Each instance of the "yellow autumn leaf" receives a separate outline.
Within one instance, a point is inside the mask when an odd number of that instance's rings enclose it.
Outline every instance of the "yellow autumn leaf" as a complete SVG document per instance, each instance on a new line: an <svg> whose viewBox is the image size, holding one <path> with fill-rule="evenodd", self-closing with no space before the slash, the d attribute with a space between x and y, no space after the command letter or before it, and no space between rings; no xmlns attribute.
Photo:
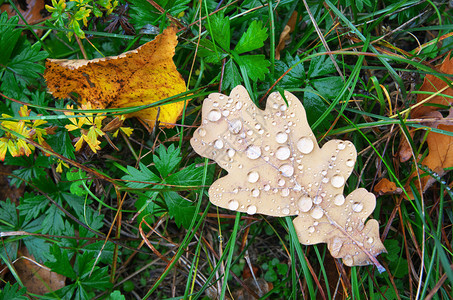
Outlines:
<svg viewBox="0 0 453 300"><path fill-rule="evenodd" d="M47 59L46 70L44 76L47 82L48 90L57 98L68 98L71 93L75 92L80 96L83 103L88 102L95 109L118 108L145 105L179 94L186 91L185 81L177 70L172 58L177 44L176 28L170 27L151 41L134 50L126 52L118 56L101 58L90 60ZM159 114L157 107L142 110L127 115L127 117L137 117L145 123L150 131L155 125L157 116L161 125L168 127L173 127L180 115L184 106L182 101L161 106Z"/></svg>

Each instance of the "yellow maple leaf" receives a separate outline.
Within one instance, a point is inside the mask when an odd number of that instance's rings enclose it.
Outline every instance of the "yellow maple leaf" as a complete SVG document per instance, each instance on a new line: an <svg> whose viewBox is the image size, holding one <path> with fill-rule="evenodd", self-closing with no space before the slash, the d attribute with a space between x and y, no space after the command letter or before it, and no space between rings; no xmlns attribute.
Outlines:
<svg viewBox="0 0 453 300"><path fill-rule="evenodd" d="M57 98L68 98L71 92L76 92L81 98L82 102L90 102L93 108L101 109L108 108L120 108L150 104L186 91L185 81L177 70L172 58L177 44L176 28L170 27L151 41L134 50L126 52L118 56L101 58L90 60L47 59L45 77L49 91ZM157 107L142 110L127 115L127 117L137 117L147 125L150 130L155 126L157 116L161 125L168 127L173 127L181 113L185 103L181 101L161 106L159 114Z"/></svg>

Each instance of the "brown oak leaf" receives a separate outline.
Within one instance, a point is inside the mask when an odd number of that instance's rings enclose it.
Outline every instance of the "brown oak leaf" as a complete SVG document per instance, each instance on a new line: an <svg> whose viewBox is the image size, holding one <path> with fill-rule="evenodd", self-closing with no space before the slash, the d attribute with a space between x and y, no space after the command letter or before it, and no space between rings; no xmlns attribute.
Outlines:
<svg viewBox="0 0 453 300"><path fill-rule="evenodd" d="M353 169L357 154L354 146L350 141L330 140L321 149L307 121L305 111L300 101L289 92L285 92L286 103L279 93L274 93L269 96L265 111L261 110L255 106L244 87L238 86L232 90L230 96L214 93L204 100L202 111L202 125L195 131L191 144L195 151L202 156L215 160L229 174L214 182L209 189L210 201L217 206L250 214L258 213L274 216L284 216L297 215L293 222L300 242L306 245L321 243L327 243L333 257L342 258L347 266L374 264L383 270L375 257L385 249L379 237L379 226L376 220L366 221L375 208L375 196L361 187L345 198L343 192L346 181Z"/></svg>
<svg viewBox="0 0 453 300"><path fill-rule="evenodd" d="M423 104L414 108L411 112L411 119L426 119L422 124L428 127L435 128L449 132L453 132L453 114L451 108L449 114L445 119L439 111L439 105L448 106L453 102L453 89L441 78L435 75L427 74L420 89L421 93L417 95L417 104ZM426 141L429 153L423 160L418 160L419 163L427 167L441 176L445 173L443 169L453 167L453 136L431 131L427 135ZM439 72L445 74L453 74L453 60L450 53L441 64L436 67ZM402 162L409 160L412 155L412 150L407 142L404 139L400 146L399 155ZM425 192L435 181L431 176L421 176L421 187L417 181L416 185L421 192ZM416 174L414 172L410 177L405 187L410 199L414 197L411 191L409 184ZM443 91L437 95L433 96L433 94L440 91ZM451 80L448 76L443 79ZM420 171L421 175L425 172Z"/></svg>

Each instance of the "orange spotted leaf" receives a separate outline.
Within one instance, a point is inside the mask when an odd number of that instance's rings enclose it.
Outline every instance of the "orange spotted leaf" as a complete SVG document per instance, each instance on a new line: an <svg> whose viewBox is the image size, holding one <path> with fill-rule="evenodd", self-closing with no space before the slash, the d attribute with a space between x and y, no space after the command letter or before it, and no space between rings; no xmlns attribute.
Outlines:
<svg viewBox="0 0 453 300"><path fill-rule="evenodd" d="M118 56L101 58L90 60L49 59L46 64L45 77L49 91L57 98L68 98L71 93L75 92L81 97L81 101L91 103L92 107L99 109L110 108L120 108L150 104L186 91L185 81L177 70L172 58L177 44L176 28L170 27L151 41L134 50L126 52ZM181 113L185 102L177 102L161 106L159 112L157 106L129 114L128 117L137 117L147 125L149 129L153 129L157 116L162 126L173 127Z"/></svg>

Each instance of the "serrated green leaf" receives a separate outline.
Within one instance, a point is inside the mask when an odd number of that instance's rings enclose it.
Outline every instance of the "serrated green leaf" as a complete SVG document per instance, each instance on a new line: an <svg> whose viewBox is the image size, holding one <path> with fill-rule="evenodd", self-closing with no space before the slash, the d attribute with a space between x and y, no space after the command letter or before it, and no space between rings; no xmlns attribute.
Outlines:
<svg viewBox="0 0 453 300"><path fill-rule="evenodd" d="M224 76L223 84L223 88L228 90L233 88L242 83L240 82L242 82L240 73L236 65L231 58L226 62Z"/></svg>
<svg viewBox="0 0 453 300"><path fill-rule="evenodd" d="M61 200L64 200L62 202L68 203L69 206L75 211L76 215L80 218L84 215L84 201L80 196L65 192L62 192L59 196Z"/></svg>
<svg viewBox="0 0 453 300"><path fill-rule="evenodd" d="M46 140L47 142L54 151L62 155L67 158L71 159L75 159L75 153L74 155L75 149L69 136L69 132L65 130L62 130L53 135L50 135Z"/></svg>
<svg viewBox="0 0 453 300"><path fill-rule="evenodd" d="M77 256L74 269L78 276L79 282L82 286L94 288L99 289L103 289L111 287L112 285L109 280L108 272L108 268L106 267L101 268L97 266L93 268L95 261L95 257L90 252L86 252L81 255Z"/></svg>
<svg viewBox="0 0 453 300"><path fill-rule="evenodd" d="M162 195L167 206L168 207L169 215L173 217L177 226L180 227L182 224L184 228L188 228L194 216L196 208L192 204L192 203L188 201L181 197L178 193L174 192L163 192Z"/></svg>
<svg viewBox="0 0 453 300"><path fill-rule="evenodd" d="M9 238L8 239L4 239L2 243L0 245L0 253L2 257L7 258L11 261L14 261L17 257L18 250L19 246L19 242L16 240L15 242L13 239Z"/></svg>
<svg viewBox="0 0 453 300"><path fill-rule="evenodd" d="M63 232L64 228L64 223L63 218L64 214L54 205L53 205L46 211L45 216L45 218L42 224L42 233L44 234L59 235Z"/></svg>
<svg viewBox="0 0 453 300"><path fill-rule="evenodd" d="M270 65L270 61L266 60L264 55L244 55L239 57L239 65L245 68L249 77L254 81L260 80L264 80L266 74L270 72L268 68Z"/></svg>
<svg viewBox="0 0 453 300"><path fill-rule="evenodd" d="M1 73L3 68L7 63L10 58L13 51L22 33L23 30L12 25L17 24L19 19L18 16L14 16L9 19L7 13L3 12L0 16L0 24L3 24L0 27L0 77L1 79Z"/></svg>
<svg viewBox="0 0 453 300"><path fill-rule="evenodd" d="M20 224L17 215L16 209L16 205L13 203L8 199L6 201L2 202L0 202L0 231L11 231L19 229Z"/></svg>
<svg viewBox="0 0 453 300"><path fill-rule="evenodd" d="M104 241L98 241L93 243L83 246L82 251L89 253L90 258L91 257L98 257L100 251L102 248L102 250L100 257L100 261L103 263L111 265L113 261L114 249L115 245L111 242L107 242L105 245L103 249Z"/></svg>
<svg viewBox="0 0 453 300"><path fill-rule="evenodd" d="M70 192L75 195L79 196L83 196L89 193L88 192L83 186L84 181L86 185L86 180L85 180L81 178L86 178L86 173L76 168L72 168L66 172L66 177L69 183L70 181L71 183L70 188Z"/></svg>
<svg viewBox="0 0 453 300"><path fill-rule="evenodd" d="M54 244L50 249L50 252L53 257L53 259L44 264L49 267L52 271L70 278L74 279L76 278L76 274L73 269L73 268L70 263L68 255L66 250L60 248L58 245Z"/></svg>
<svg viewBox="0 0 453 300"><path fill-rule="evenodd" d="M12 285L11 286L9 282L6 282L6 284L0 291L0 300L9 300L30 299L25 296L23 296L26 292L26 288L20 288L19 283L16 283Z"/></svg>
<svg viewBox="0 0 453 300"><path fill-rule="evenodd" d="M294 58L287 52L283 60L277 60L275 63L275 70L278 77L282 76L289 68L293 67L282 79L277 85L284 89L300 87L304 83L306 74L302 63L296 64L299 62L299 58L296 55Z"/></svg>
<svg viewBox="0 0 453 300"><path fill-rule="evenodd" d="M111 293L110 294L107 299L110 300L125 300L125 296L121 294L121 292L117 290L116 290Z"/></svg>
<svg viewBox="0 0 453 300"><path fill-rule="evenodd" d="M210 19L206 26L212 38L218 46L219 45L224 51L229 51L230 47L230 37L231 39L230 30L230 22L228 17L223 17L223 11L213 15Z"/></svg>
<svg viewBox="0 0 453 300"><path fill-rule="evenodd" d="M96 211L89 207L87 207L84 211L83 219L81 221L87 225L93 230L97 230L101 229L104 225L104 215L100 214ZM92 232L87 230L86 228L79 225L79 235L82 237L92 237L95 235Z"/></svg>
<svg viewBox="0 0 453 300"><path fill-rule="evenodd" d="M267 32L267 28L263 27L263 25L261 21L254 20L250 25L245 33L241 37L239 41L234 50L235 52L239 54L251 51L260 48L264 46L264 42L268 36Z"/></svg>
<svg viewBox="0 0 453 300"><path fill-rule="evenodd" d="M18 84L24 87L29 84L41 74L45 69L44 65L36 63L44 60L47 56L47 52L43 51L40 51L40 43L33 46L24 38L23 38L18 41L17 45L14 49L14 51L11 55L12 58L3 66L0 65L0 69L4 67L3 75L1 79L3 81L11 81L13 76ZM2 90L6 87L2 84Z"/></svg>
<svg viewBox="0 0 453 300"><path fill-rule="evenodd" d="M318 120L321 115L327 110L327 106L319 95L320 93L310 88L306 88L303 99L303 104L306 110L308 123L311 125ZM320 131L324 131L328 129L331 123L334 119L332 115L328 115L328 117L324 119L322 123L317 127Z"/></svg>
<svg viewBox="0 0 453 300"><path fill-rule="evenodd" d="M335 72L335 67L332 61L328 55L326 54L327 55L318 56L314 57L311 61L309 67L308 73L308 77L311 78L317 77L329 74Z"/></svg>
<svg viewBox="0 0 453 300"><path fill-rule="evenodd" d="M39 156L35 158L32 156L27 157L23 156L21 157L17 157L6 160L7 164L11 165L15 165L22 166L22 168L17 168L11 172L18 177L12 177L10 184L19 187L23 182L23 180L33 182L41 187L48 187L48 180L45 179L46 173L43 167L49 167L49 162L48 164L49 158L47 157ZM55 186L51 184L50 186Z"/></svg>
<svg viewBox="0 0 453 300"><path fill-rule="evenodd" d="M331 77L327 77L311 80L310 79L310 83L324 98L329 99L334 99L339 93L342 89L344 82L342 78L338 76L333 76Z"/></svg>
<svg viewBox="0 0 453 300"><path fill-rule="evenodd" d="M44 211L50 201L43 195L37 195L26 193L21 200L21 204L17 207L21 216L25 216L24 222L27 223L33 219L34 219Z"/></svg>
<svg viewBox="0 0 453 300"><path fill-rule="evenodd" d="M135 168L131 166L127 166L127 169L128 175L124 175L121 180L128 180L127 185L129 187L139 189L144 188L150 185L150 184L160 182L160 178L148 169L144 164L140 163L139 164L140 171ZM140 182L131 182L133 181L142 181Z"/></svg>
<svg viewBox="0 0 453 300"><path fill-rule="evenodd" d="M54 294L59 298L57 299L67 300L71 300L74 298L72 297L77 287L76 285L72 284L70 284L54 292ZM52 297L51 299L53 299Z"/></svg>
<svg viewBox="0 0 453 300"><path fill-rule="evenodd" d="M31 237L27 237L22 240L30 254L34 256L34 257L39 263L43 263L49 261L52 257L50 254L50 248L51 244L47 243L44 239L36 237L30 236Z"/></svg>
<svg viewBox="0 0 453 300"><path fill-rule="evenodd" d="M87 291L86 291L84 287L79 284L77 287L77 288L74 295L74 300L89 300L90 298Z"/></svg>
<svg viewBox="0 0 453 300"><path fill-rule="evenodd" d="M224 58L228 56L224 51L219 48L216 49L218 51L215 51L215 46L214 45L212 41L205 39L201 39L197 54L201 57L203 57L206 62L211 63L218 63Z"/></svg>
<svg viewBox="0 0 453 300"><path fill-rule="evenodd" d="M194 163L182 169L178 172L171 175L165 179L165 183L172 185L183 186L200 186L202 183L204 168L202 167L197 167Z"/></svg>
<svg viewBox="0 0 453 300"><path fill-rule="evenodd" d="M159 171L160 175L164 178L168 176L179 164L182 159L180 156L180 149L175 147L173 143L167 149L161 144L156 150L153 156L153 161L157 170Z"/></svg>
<svg viewBox="0 0 453 300"><path fill-rule="evenodd" d="M129 14L131 23L134 24L137 29L140 29L145 26L150 24L157 25L162 13L158 11L155 7L145 0L134 0L134 5L130 6ZM166 13L176 17L180 13L184 11L188 8L187 4L190 3L190 0L159 0L155 2L165 9Z"/></svg>

